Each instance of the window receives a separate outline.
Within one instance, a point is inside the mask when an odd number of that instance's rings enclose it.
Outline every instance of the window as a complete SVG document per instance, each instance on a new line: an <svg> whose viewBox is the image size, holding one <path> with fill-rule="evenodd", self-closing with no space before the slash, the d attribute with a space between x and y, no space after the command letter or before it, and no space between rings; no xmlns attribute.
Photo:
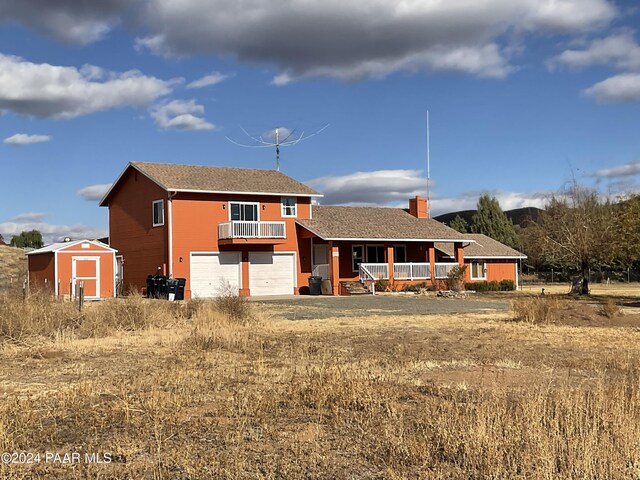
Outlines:
<svg viewBox="0 0 640 480"><path fill-rule="evenodd" d="M296 197L282 197L281 202L281 207L282 217L296 217Z"/></svg>
<svg viewBox="0 0 640 480"><path fill-rule="evenodd" d="M364 249L363 245L352 245L352 271L355 272L359 271L359 264L364 261Z"/></svg>
<svg viewBox="0 0 640 480"><path fill-rule="evenodd" d="M394 263L405 263L406 261L406 246L402 245L396 245L398 246L394 246Z"/></svg>
<svg viewBox="0 0 640 480"><path fill-rule="evenodd" d="M367 263L385 263L385 250L384 246L380 245L366 245L366 259Z"/></svg>
<svg viewBox="0 0 640 480"><path fill-rule="evenodd" d="M470 278L474 280L481 280L486 279L486 269L485 262L471 262L471 269Z"/></svg>
<svg viewBox="0 0 640 480"><path fill-rule="evenodd" d="M157 200L152 202L153 220L153 227L160 226L164 225L164 200Z"/></svg>
<svg viewBox="0 0 640 480"><path fill-rule="evenodd" d="M235 221L258 221L258 203L253 203L229 202L230 220Z"/></svg>

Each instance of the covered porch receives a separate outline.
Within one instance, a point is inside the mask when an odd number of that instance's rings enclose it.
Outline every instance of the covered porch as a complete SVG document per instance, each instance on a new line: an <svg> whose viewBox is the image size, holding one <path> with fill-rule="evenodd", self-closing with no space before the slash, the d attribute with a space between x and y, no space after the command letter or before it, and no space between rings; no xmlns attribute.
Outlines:
<svg viewBox="0 0 640 480"><path fill-rule="evenodd" d="M331 281L333 295L343 294L342 284L346 282L358 282L368 285L380 281L387 281L400 290L406 285L424 283L435 285L440 281L446 280L449 273L454 267L464 264L464 243L458 242L453 244L456 254L453 260L442 257L432 242L410 242L398 243L370 241L326 241L316 237L310 238L311 246L312 274Z"/></svg>

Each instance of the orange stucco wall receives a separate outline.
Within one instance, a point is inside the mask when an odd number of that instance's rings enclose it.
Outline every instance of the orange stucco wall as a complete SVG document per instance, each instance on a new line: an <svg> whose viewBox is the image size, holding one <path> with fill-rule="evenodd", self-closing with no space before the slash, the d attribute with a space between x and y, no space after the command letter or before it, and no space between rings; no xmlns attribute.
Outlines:
<svg viewBox="0 0 640 480"><path fill-rule="evenodd" d="M167 193L145 176L130 167L121 178L118 186L109 198L109 238L110 246L116 249L124 258L123 277L123 285L125 289L132 288L140 290L146 286L146 277L150 274L163 273L166 269L168 255L167 236ZM152 201L161 199L165 200L165 226L153 227L153 220Z"/></svg>
<svg viewBox="0 0 640 480"><path fill-rule="evenodd" d="M486 268L486 279L478 280L471 280L471 269L470 262L474 261L467 258L466 262L468 266L467 273L467 281L471 282L482 281L494 281L509 280L516 281L516 272L517 264L515 260L507 259L484 259Z"/></svg>
<svg viewBox="0 0 640 480"><path fill-rule="evenodd" d="M310 212L310 199L306 197L297 197L297 217L281 217L281 196L266 196L187 193L179 192L172 197L171 205L172 231L172 275L177 278L186 278L185 296L189 299L191 294L190 277L190 252L241 251L243 282L243 295L250 295L250 287L248 280L248 252L257 251L296 252L297 286L295 294L307 286L307 277L311 274L310 239L302 239L299 249L298 230L295 223L296 219L309 218ZM220 244L218 237L218 224L229 221L230 210L229 201L258 202L259 221L285 221L286 240L261 240L257 242L252 240L236 240L234 244Z"/></svg>

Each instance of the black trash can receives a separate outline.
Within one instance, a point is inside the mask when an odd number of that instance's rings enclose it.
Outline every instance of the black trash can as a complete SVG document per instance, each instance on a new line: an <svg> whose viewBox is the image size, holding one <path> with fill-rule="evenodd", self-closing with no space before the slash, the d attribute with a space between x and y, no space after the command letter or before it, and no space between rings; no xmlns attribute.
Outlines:
<svg viewBox="0 0 640 480"><path fill-rule="evenodd" d="M309 276L308 279L310 294L311 295L321 295L321 291L322 277L320 276Z"/></svg>
<svg viewBox="0 0 640 480"><path fill-rule="evenodd" d="M175 279L177 283L176 282L175 300L184 300L184 295L186 283L186 279L184 278L179 278Z"/></svg>
<svg viewBox="0 0 640 480"><path fill-rule="evenodd" d="M172 278L168 278L166 281L166 288L167 296L168 300L175 300L177 288L177 284L178 284L177 280Z"/></svg>
<svg viewBox="0 0 640 480"><path fill-rule="evenodd" d="M154 298L155 294L155 285L154 276L152 275L148 275L146 279L146 298Z"/></svg>
<svg viewBox="0 0 640 480"><path fill-rule="evenodd" d="M156 275L154 278L154 291L153 298L164 298L164 299L168 298L167 285L167 277L163 275Z"/></svg>

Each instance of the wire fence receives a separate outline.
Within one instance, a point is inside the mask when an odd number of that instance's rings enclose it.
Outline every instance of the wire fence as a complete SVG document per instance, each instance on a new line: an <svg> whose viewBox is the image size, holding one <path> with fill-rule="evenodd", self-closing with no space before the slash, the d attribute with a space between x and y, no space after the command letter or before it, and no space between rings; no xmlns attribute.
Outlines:
<svg viewBox="0 0 640 480"><path fill-rule="evenodd" d="M534 284L565 283L570 283L572 278L581 275L581 272L575 270L571 271L559 269L541 270L536 270L524 267L521 276L521 285ZM640 282L640 269L630 267L626 269L590 269L588 275L590 283L604 283L602 284Z"/></svg>

